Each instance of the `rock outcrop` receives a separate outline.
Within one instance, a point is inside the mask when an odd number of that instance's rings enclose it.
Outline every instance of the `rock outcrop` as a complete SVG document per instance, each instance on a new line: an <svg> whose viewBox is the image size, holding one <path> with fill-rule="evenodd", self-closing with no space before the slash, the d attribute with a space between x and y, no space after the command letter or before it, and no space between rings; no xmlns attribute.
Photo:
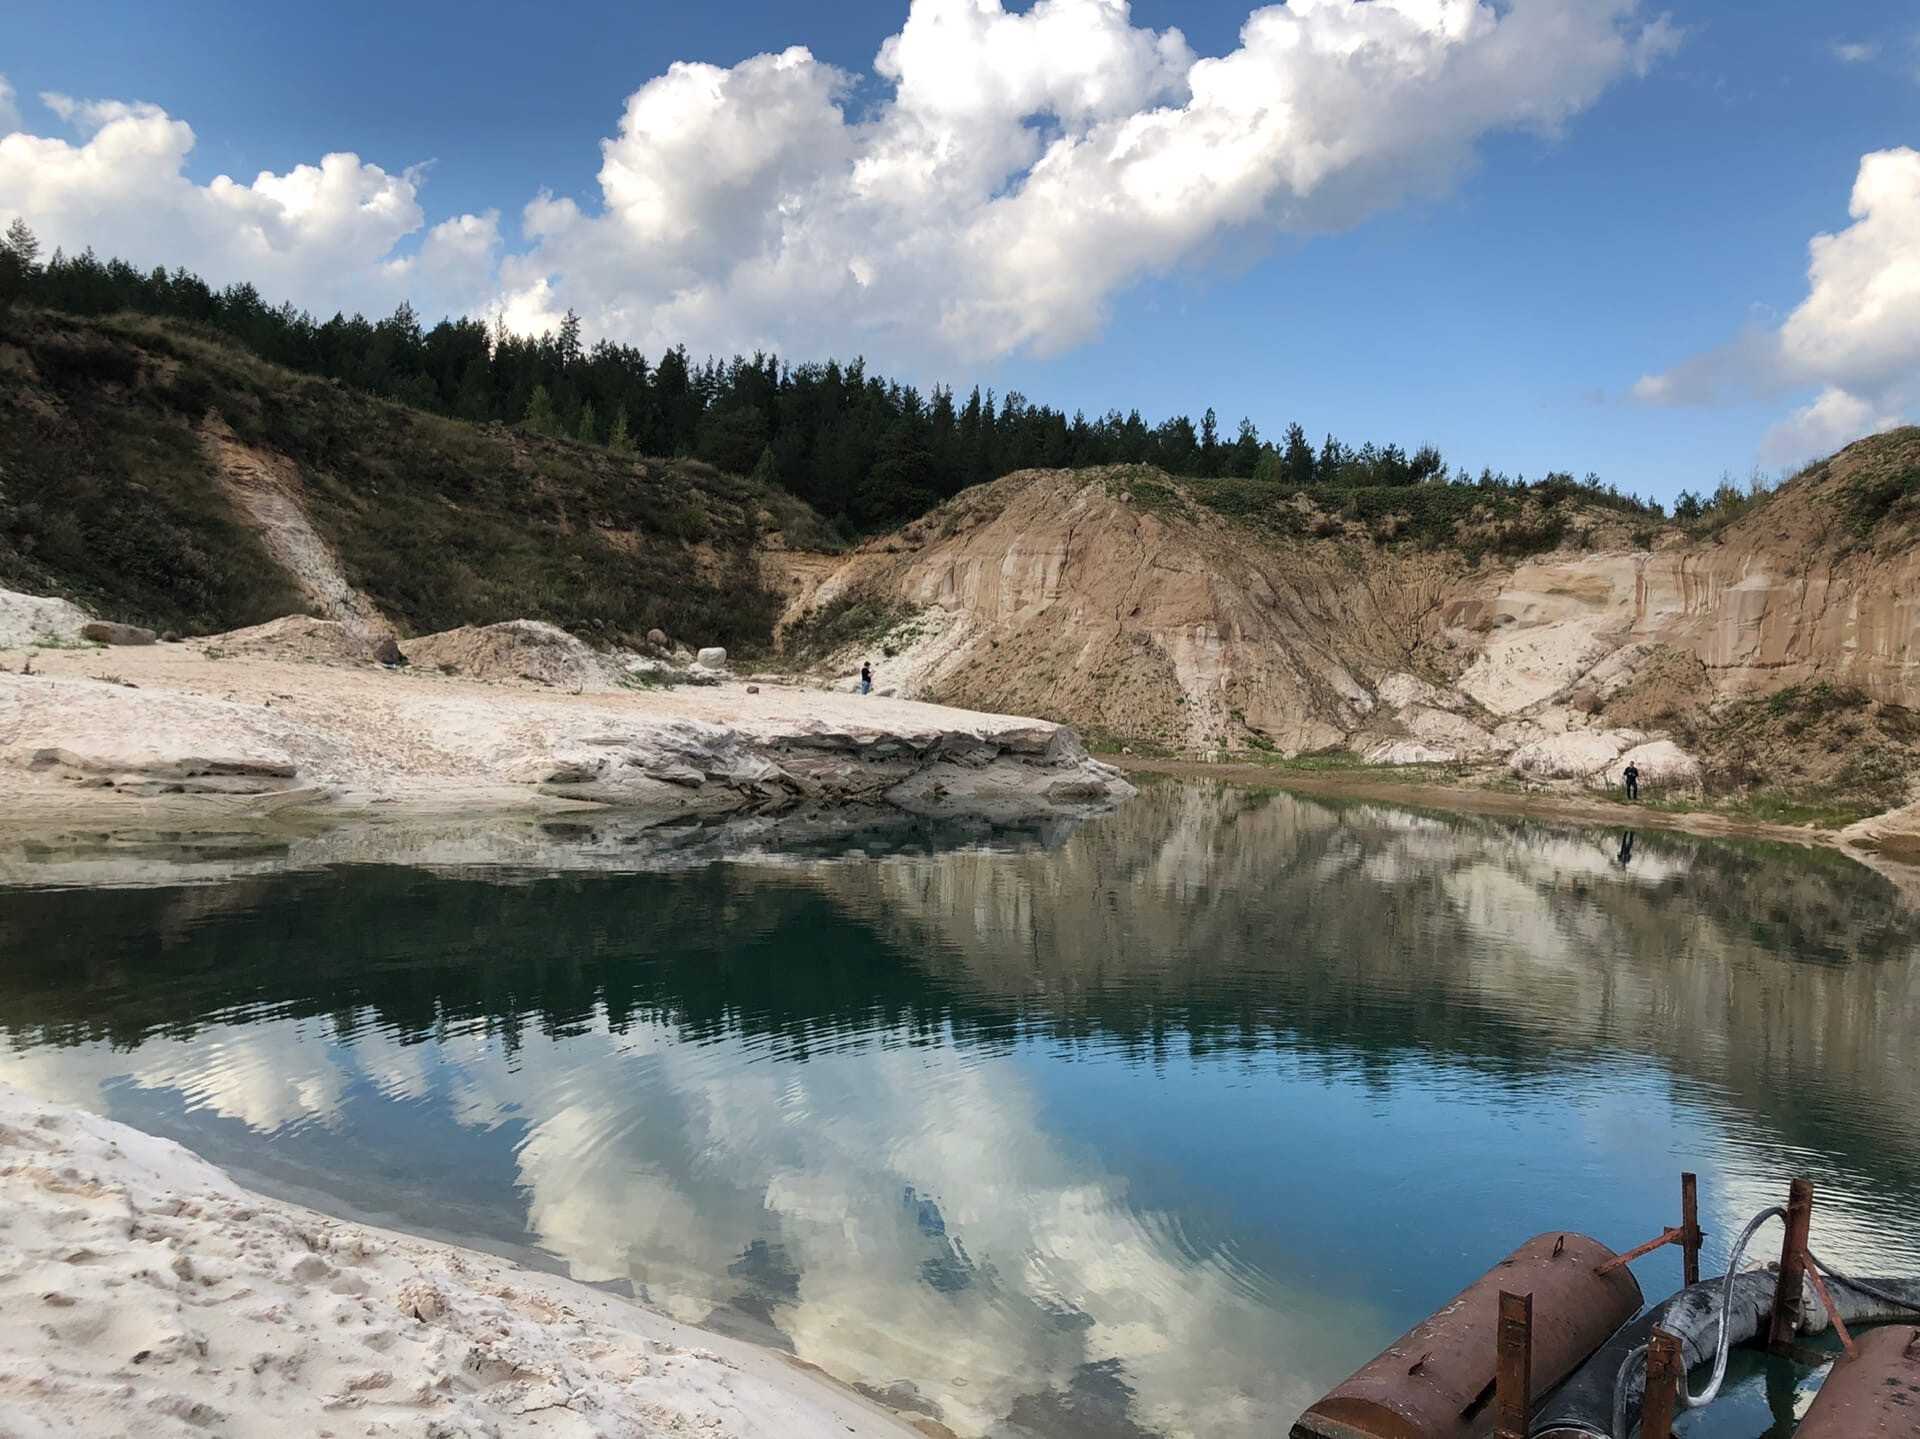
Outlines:
<svg viewBox="0 0 1920 1439"><path fill-rule="evenodd" d="M55 801L91 791L93 798L247 797L276 808L298 802L354 808L395 801L438 806L604 805L663 818L809 812L868 806L926 816L1015 821L1088 814L1115 804L1134 792L1120 773L1091 759L1073 732L1055 724L886 701L858 701L787 688L752 694L737 686L650 692L567 693L415 672L199 656L162 648L139 670L114 651L115 673L106 674L101 652L59 654L63 674L0 675L0 799Z"/></svg>

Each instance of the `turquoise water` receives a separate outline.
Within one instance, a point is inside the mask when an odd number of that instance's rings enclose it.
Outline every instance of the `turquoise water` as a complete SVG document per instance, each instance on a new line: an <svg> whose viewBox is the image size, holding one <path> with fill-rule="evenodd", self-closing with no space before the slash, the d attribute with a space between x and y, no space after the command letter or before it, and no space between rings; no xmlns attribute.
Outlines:
<svg viewBox="0 0 1920 1439"><path fill-rule="evenodd" d="M1427 814L1207 786L1165 784L1085 827L994 835L902 825L735 848L697 835L664 851L582 824L492 847L513 863L472 865L473 845L419 844L413 865L330 862L338 842L134 847L24 851L0 894L0 1078L182 1140L264 1189L337 1211L511 1253L630 1291L678 1316L776 1345L970 1435L1273 1435L1319 1393L1533 1232L1573 1228L1624 1248L1676 1221L1679 1171L1700 1172L1710 1268L1731 1234L1800 1172L1818 1184L1817 1247L1842 1266L1920 1274L1920 915L1897 882L1836 854ZM1730 1400L1688 1423L1700 1434L1760 1435L1806 1401L1801 1374L1749 1362ZM1636 1266L1651 1298L1678 1287L1678 1257L1668 1250Z"/></svg>

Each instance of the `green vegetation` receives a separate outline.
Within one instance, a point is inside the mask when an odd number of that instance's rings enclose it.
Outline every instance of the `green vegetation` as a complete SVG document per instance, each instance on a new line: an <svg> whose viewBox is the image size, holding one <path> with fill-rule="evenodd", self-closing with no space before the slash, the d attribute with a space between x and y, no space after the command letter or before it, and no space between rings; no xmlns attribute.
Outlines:
<svg viewBox="0 0 1920 1439"><path fill-rule="evenodd" d="M1871 538L1885 526L1897 526L1902 534L1920 519L1920 463L1916 463L1911 445L1868 460L1853 474L1842 493L1845 521L1855 537L1863 541Z"/></svg>
<svg viewBox="0 0 1920 1439"><path fill-rule="evenodd" d="M1723 474L1716 487L1704 495L1686 489L1676 498L1673 517L1695 538L1711 537L1764 504L1777 487L1777 481L1755 468L1743 484L1736 481L1730 473Z"/></svg>
<svg viewBox="0 0 1920 1439"><path fill-rule="evenodd" d="M802 666L820 661L851 644L877 649L893 632L915 619L921 611L908 603L868 590L853 590L809 611L783 634L783 655L789 662Z"/></svg>
<svg viewBox="0 0 1920 1439"><path fill-rule="evenodd" d="M1476 479L1435 477L1418 484L1295 487L1254 479L1175 479L1142 466L1112 472L1105 481L1108 491L1142 509L1172 517L1187 516L1191 503L1280 539L1361 537L1380 543L1461 550L1474 562L1487 553L1513 559L1558 548L1574 533L1572 518L1579 510L1596 508L1635 517L1658 517L1658 509L1589 480L1556 473L1534 483L1491 475Z"/></svg>
<svg viewBox="0 0 1920 1439"><path fill-rule="evenodd" d="M1450 469L1436 448L1344 443L1330 434L1316 447L1296 422L1276 441L1262 438L1250 419L1224 435L1214 411L1147 424L1137 409L1090 418L975 387L963 397L944 385L926 393L867 371L864 361L788 364L766 353L698 364L679 346L651 360L628 345L585 343L579 318L569 313L557 331L537 338L512 335L474 319L444 320L428 329L406 303L385 319L338 315L325 320L270 302L248 283L217 290L185 270L142 272L121 261L57 254L43 265L24 224L17 239L0 243L0 309L10 299L86 317L131 312L172 319L241 344L268 361L446 417L514 425L528 434L630 453L699 457L727 473L749 474L798 496L834 527L866 532L890 528L924 513L964 489L1019 470L1134 464L1194 479L1246 481L1267 495L1332 490L1355 493L1365 509L1367 492L1425 490L1441 479L1486 487L1520 485L1484 470L1478 479Z"/></svg>
<svg viewBox="0 0 1920 1439"><path fill-rule="evenodd" d="M204 631L255 623L303 609L305 602L250 530L238 522L189 426L168 409L128 401L127 384L140 370L134 352L82 327L20 325L0 316L0 346L10 342L26 350L47 388L38 394L22 386L0 404L0 586L36 593L61 593L95 610L161 630Z"/></svg>
<svg viewBox="0 0 1920 1439"><path fill-rule="evenodd" d="M301 599L234 512L201 432L211 417L240 440L296 462L305 510L338 554L350 581L412 633L523 617L547 620L591 639L639 643L650 628L747 652L767 646L780 601L760 581L754 547L764 515L806 520L799 501L693 461L639 462L595 446L463 423L284 370L188 328L134 315L86 322L17 310L0 319L0 339L38 379L0 405L0 584L68 595L114 615L159 627L202 632L256 622L303 608Z"/></svg>
<svg viewBox="0 0 1920 1439"><path fill-rule="evenodd" d="M1920 741L1920 716L1903 706L1879 703L1858 688L1817 681L1681 717L1682 742L1704 757L1704 790L1715 809L1769 822L1837 827L1905 803L1913 767L1916 741Z"/></svg>

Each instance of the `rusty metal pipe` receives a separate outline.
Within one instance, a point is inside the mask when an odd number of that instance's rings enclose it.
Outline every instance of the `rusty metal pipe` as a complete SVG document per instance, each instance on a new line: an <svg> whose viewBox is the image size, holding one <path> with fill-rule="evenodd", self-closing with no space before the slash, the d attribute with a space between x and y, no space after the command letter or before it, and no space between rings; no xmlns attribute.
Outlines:
<svg viewBox="0 0 1920 1439"><path fill-rule="evenodd" d="M1636 1360L1658 1326L1681 1338L1685 1365L1692 1367L1716 1364L1723 1311L1727 1317L1727 1341L1734 1346L1766 1340L1775 1288L1775 1275L1766 1269L1736 1273L1730 1295L1725 1280L1718 1277L1690 1287L1623 1327L1536 1410L1531 1432L1533 1439L1605 1439L1619 1431L1630 1433L1642 1413L1644 1378ZM1920 1311L1920 1278L1878 1276L1870 1278L1843 1277L1826 1270L1837 1310L1849 1324L1873 1324L1905 1319ZM1806 1308L1808 1323L1824 1328L1827 1316L1815 1302ZM1620 1411L1616 1414L1616 1388L1622 1389Z"/></svg>
<svg viewBox="0 0 1920 1439"><path fill-rule="evenodd" d="M1641 1307L1642 1293L1631 1272L1623 1268L1604 1274L1597 1272L1615 1253L1595 1240L1575 1234L1544 1234L1529 1241L1309 1408L1292 1427L1293 1439L1466 1439L1486 1432L1495 1390L1500 1293L1531 1295L1531 1390L1548 1393Z"/></svg>

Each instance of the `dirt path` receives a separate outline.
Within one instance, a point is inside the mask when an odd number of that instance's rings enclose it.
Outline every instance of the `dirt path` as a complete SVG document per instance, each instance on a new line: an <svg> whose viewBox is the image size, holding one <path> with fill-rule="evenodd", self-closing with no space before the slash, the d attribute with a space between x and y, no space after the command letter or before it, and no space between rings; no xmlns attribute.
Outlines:
<svg viewBox="0 0 1920 1439"><path fill-rule="evenodd" d="M1104 754L1099 759L1131 773L1213 781L1222 783L1482 814L1521 816L1601 826L1667 830L1709 837L1760 839L1839 849L1859 858L1859 852L1844 841L1839 831L1744 820L1704 811L1664 811L1607 799L1565 795L1508 793L1462 785L1443 785L1387 777L1293 770L1274 765L1218 763Z"/></svg>

